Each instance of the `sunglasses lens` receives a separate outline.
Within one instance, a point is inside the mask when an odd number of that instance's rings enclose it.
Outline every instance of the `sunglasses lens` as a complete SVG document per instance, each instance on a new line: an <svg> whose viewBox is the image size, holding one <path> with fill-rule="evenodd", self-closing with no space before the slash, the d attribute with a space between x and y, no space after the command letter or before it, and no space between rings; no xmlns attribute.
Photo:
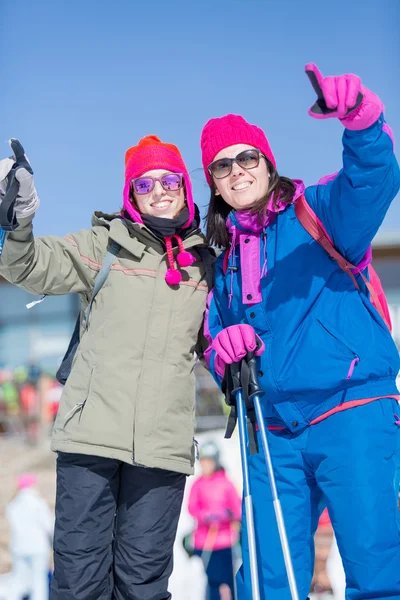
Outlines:
<svg viewBox="0 0 400 600"><path fill-rule="evenodd" d="M248 150L239 154L236 158L237 161L240 166L247 170L257 167L259 163L259 153L253 150Z"/></svg>
<svg viewBox="0 0 400 600"><path fill-rule="evenodd" d="M144 177L143 178L139 178L133 181L134 192L140 195L143 194L147 194L151 192L154 186L154 182L153 179Z"/></svg>
<svg viewBox="0 0 400 600"><path fill-rule="evenodd" d="M182 179L180 175L178 174L166 174L168 175L164 175L161 179L162 187L167 191L176 191L180 189L182 185Z"/></svg>
<svg viewBox="0 0 400 600"><path fill-rule="evenodd" d="M226 158L220 159L211 164L209 168L210 168L212 175L217 179L221 179L227 176L231 173L233 160L241 167L247 170L257 167L259 163L259 152L256 150L247 150L238 154L235 159Z"/></svg>
<svg viewBox="0 0 400 600"><path fill-rule="evenodd" d="M220 179L226 177L231 172L232 160L228 158L224 158L219 160L218 160L211 164L210 169L213 175L216 179Z"/></svg>

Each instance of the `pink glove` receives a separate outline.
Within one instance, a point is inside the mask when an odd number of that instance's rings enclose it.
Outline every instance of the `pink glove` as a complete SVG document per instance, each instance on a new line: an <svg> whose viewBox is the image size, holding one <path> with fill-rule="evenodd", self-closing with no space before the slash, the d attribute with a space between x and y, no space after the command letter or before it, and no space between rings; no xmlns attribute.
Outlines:
<svg viewBox="0 0 400 600"><path fill-rule="evenodd" d="M366 129L377 121L384 110L384 105L378 97L362 85L359 76L348 74L337 76L323 77L317 66L313 62L306 65L305 70L317 94L318 98L316 102L308 111L311 116L318 119L338 118L347 129L358 130Z"/></svg>
<svg viewBox="0 0 400 600"><path fill-rule="evenodd" d="M237 324L224 329L216 336L212 344L212 349L215 350L217 355L214 362L214 367L217 373L223 377L225 369L225 365L241 361L246 355L248 351L253 352L259 357L264 351L266 346L256 334L253 328L247 324ZM256 351L258 339L261 345Z"/></svg>
<svg viewBox="0 0 400 600"><path fill-rule="evenodd" d="M232 520L232 518L230 514L230 511L226 510L222 510L222 511L207 514L204 518L204 522L208 524L217 524L223 522L228 522Z"/></svg>

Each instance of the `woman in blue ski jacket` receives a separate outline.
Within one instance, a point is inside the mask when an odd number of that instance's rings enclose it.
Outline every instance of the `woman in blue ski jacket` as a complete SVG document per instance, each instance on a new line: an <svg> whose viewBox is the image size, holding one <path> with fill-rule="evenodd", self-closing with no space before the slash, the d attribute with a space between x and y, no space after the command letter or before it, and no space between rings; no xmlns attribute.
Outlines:
<svg viewBox="0 0 400 600"><path fill-rule="evenodd" d="M205 329L209 342L207 361L217 383L222 386L227 364L240 361L248 351L256 350L259 382L265 392L262 401L269 432L270 445L300 598L305 600L309 593L314 561L313 537L322 509L328 507L346 572L348 600L400 598L400 537L394 480L399 458L400 425L396 379L399 369L399 354L387 326L370 299L368 265L371 259L370 246L400 185L399 168L393 152L393 134L384 119L382 101L360 83L355 74L324 78L313 63L305 68L320 98L308 112L313 118L338 118L343 125L343 167L336 175L306 189L302 182L278 175L275 160L264 132L235 114L211 120L204 127L201 142L203 166L212 193L207 218L208 240L225 250L217 259L215 287L209 298ZM254 506L262 599L286 600L290 595L263 455L254 453L250 458L250 480ZM302 205L344 259L357 268L345 272L299 221L298 206ZM238 600L251 599L249 562L244 521L244 562L237 578Z"/></svg>

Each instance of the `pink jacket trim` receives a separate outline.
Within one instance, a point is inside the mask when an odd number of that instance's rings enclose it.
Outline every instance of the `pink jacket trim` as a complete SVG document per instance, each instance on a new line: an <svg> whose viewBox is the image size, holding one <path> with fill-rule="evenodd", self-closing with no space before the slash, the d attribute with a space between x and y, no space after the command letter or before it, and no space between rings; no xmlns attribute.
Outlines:
<svg viewBox="0 0 400 600"><path fill-rule="evenodd" d="M382 132L383 130L390 138L394 148L394 135L392 130L390 126L386 123L385 122L382 128Z"/></svg>
<svg viewBox="0 0 400 600"><path fill-rule="evenodd" d="M355 407L365 405L376 400L382 399L382 395L377 397L367 398L346 402L337 406L323 414L318 417L309 423L310 425L314 425L318 423L332 415ZM400 395L392 395L390 396L385 396L385 398L396 399L394 400L400 401Z"/></svg>

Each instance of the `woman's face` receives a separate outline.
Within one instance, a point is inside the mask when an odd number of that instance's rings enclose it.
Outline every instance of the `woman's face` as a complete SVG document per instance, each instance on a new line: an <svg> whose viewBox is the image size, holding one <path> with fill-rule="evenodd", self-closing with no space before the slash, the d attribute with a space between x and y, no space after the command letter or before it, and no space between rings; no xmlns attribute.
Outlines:
<svg viewBox="0 0 400 600"><path fill-rule="evenodd" d="M232 165L232 169L230 174L222 179L217 179L213 177L214 184L216 189L216 194L220 194L225 202L234 209L239 210L243 210L251 207L254 203L267 195L269 184L269 173L266 160L261 156L257 167L248 170L238 165L236 161ZM225 158L234 158L243 151L255 148L246 144L235 144L222 150L215 156L214 161Z"/></svg>
<svg viewBox="0 0 400 600"><path fill-rule="evenodd" d="M172 219L185 207L185 192L183 184L183 178L180 179L182 183L179 189L175 189L177 185L176 174L166 170L160 169L157 169L148 171L139 177L135 179L133 184L131 184L131 191L138 209L141 214ZM154 182L154 186L149 193L138 193L135 190L145 191L151 188ZM145 178L158 178L163 181L153 181ZM172 179L170 181L167 175L172 175Z"/></svg>

